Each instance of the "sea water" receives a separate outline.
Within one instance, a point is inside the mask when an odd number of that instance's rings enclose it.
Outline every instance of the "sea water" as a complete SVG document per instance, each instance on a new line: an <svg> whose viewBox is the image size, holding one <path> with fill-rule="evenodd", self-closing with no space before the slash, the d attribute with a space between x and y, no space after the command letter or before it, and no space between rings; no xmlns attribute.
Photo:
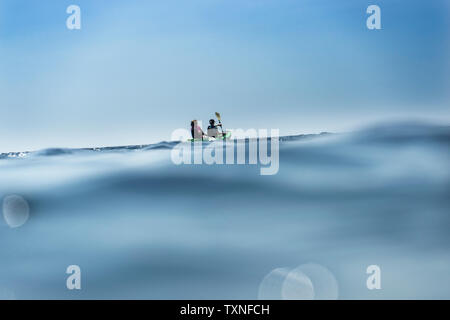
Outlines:
<svg viewBox="0 0 450 320"><path fill-rule="evenodd" d="M171 160L171 152L178 142L162 142L154 145L85 149L50 149L32 152L5 153L0 155L0 199L3 205L0 220L0 299L54 298L59 299L254 299L260 297L263 280L275 270L295 270L300 266L316 265L331 275L311 282L316 289L320 280L324 287L333 285L333 297L343 299L437 298L450 299L450 126L416 123L397 123L377 126L351 133L281 137L279 144L279 171L273 175L261 175L259 165L176 165ZM81 290L68 290L66 268L75 264L81 269ZM381 289L369 290L367 286L367 266L380 266ZM314 292L304 291L293 281L282 288L294 293L293 298L314 297ZM203 145L208 149L214 141Z"/></svg>

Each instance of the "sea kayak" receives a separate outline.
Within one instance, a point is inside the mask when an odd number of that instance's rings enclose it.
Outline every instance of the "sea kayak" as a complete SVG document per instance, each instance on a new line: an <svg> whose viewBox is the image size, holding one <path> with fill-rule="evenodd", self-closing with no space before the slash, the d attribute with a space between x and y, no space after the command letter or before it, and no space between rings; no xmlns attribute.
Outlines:
<svg viewBox="0 0 450 320"><path fill-rule="evenodd" d="M203 141L210 141L223 140L227 139L231 137L231 132L227 131L226 133L225 131L225 135L214 138L215 137L205 137L202 139L192 139L192 138L187 140L188 142Z"/></svg>

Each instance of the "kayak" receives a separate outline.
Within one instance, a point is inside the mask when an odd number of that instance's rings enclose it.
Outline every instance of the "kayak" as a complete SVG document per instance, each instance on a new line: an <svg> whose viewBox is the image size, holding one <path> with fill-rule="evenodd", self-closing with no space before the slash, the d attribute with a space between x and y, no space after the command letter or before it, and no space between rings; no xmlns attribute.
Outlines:
<svg viewBox="0 0 450 320"><path fill-rule="evenodd" d="M188 142L201 141L210 141L223 140L227 139L231 136L231 132L227 131L226 133L225 131L225 135L214 138L215 137L206 137L202 139L192 139L192 138L187 140Z"/></svg>

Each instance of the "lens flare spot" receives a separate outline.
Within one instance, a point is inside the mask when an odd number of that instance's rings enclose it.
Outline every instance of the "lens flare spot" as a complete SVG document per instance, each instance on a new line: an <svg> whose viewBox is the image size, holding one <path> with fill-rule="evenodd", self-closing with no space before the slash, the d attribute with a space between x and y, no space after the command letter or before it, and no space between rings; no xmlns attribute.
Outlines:
<svg viewBox="0 0 450 320"><path fill-rule="evenodd" d="M23 197L16 195L6 196L3 200L3 212L4 218L9 227L16 228L21 226L26 223L29 218L29 206L27 201Z"/></svg>

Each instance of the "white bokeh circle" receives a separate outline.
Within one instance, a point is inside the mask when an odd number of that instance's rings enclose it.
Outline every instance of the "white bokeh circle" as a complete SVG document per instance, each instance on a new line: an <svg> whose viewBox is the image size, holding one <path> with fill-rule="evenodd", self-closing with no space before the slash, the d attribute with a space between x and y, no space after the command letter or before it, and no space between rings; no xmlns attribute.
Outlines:
<svg viewBox="0 0 450 320"><path fill-rule="evenodd" d="M264 277L260 284L258 292L258 299L265 300L309 300L313 299L320 300L333 300L338 299L339 293L338 283L332 272L322 265L314 263L308 263L299 266L293 269L287 268L277 268L273 270Z"/></svg>
<svg viewBox="0 0 450 320"><path fill-rule="evenodd" d="M297 268L290 271L287 275L283 283L281 291L281 295L284 300L313 300L315 297L315 292L313 284L309 277Z"/></svg>
<svg viewBox="0 0 450 320"><path fill-rule="evenodd" d="M29 206L27 201L23 197L16 195L11 195L4 197L2 206L4 218L8 226L12 228L16 228L21 226L26 223L29 218Z"/></svg>
<svg viewBox="0 0 450 320"><path fill-rule="evenodd" d="M273 270L264 277L259 286L258 295L258 299L265 300L281 300L282 298L281 292L284 281L286 277L290 270L291 269L285 268L278 268Z"/></svg>

